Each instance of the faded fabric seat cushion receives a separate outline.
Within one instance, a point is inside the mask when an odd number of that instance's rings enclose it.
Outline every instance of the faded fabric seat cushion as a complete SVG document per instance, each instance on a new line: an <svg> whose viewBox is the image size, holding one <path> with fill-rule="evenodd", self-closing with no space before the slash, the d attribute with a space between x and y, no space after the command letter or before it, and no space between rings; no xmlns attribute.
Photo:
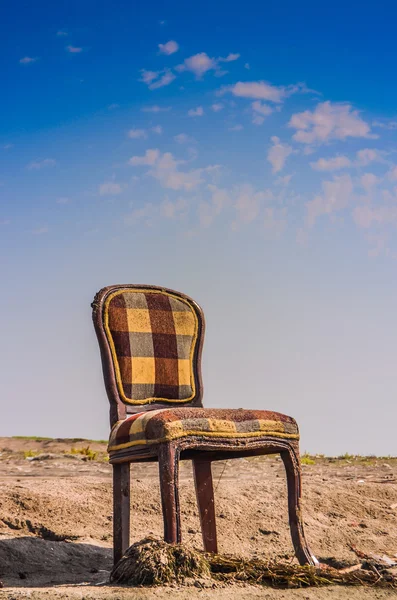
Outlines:
<svg viewBox="0 0 397 600"><path fill-rule="evenodd" d="M299 431L296 421L292 418L277 412L261 410L226 409L184 408L168 408L139 413L115 424L111 432L108 451L113 452L135 446L160 443L191 436L203 438L229 438L236 439L269 436L295 440L299 439Z"/></svg>

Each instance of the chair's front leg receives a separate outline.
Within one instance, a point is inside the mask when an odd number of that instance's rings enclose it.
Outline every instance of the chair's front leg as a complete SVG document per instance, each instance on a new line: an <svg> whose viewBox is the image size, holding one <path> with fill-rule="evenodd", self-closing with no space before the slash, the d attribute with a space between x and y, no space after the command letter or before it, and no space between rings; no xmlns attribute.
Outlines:
<svg viewBox="0 0 397 600"><path fill-rule="evenodd" d="M113 547L114 565L119 561L129 546L130 542L130 463L113 464Z"/></svg>
<svg viewBox="0 0 397 600"><path fill-rule="evenodd" d="M215 513L214 498L213 483L212 479L211 462L203 459L193 459L193 466L196 494L200 518L204 550L207 552L218 553Z"/></svg>
<svg viewBox="0 0 397 600"><path fill-rule="evenodd" d="M178 482L179 462L179 454L173 444L169 443L163 443L159 445L158 457L159 467L160 487L164 526L164 539L167 543L174 544L181 542L180 512Z"/></svg>
<svg viewBox="0 0 397 600"><path fill-rule="evenodd" d="M290 450L284 451L280 453L286 470L288 493L288 499L289 521L292 540L296 555L300 564L303 565L307 564L315 566L320 565L315 556L312 554L305 537L301 509L301 468L298 448L293 449L291 446Z"/></svg>

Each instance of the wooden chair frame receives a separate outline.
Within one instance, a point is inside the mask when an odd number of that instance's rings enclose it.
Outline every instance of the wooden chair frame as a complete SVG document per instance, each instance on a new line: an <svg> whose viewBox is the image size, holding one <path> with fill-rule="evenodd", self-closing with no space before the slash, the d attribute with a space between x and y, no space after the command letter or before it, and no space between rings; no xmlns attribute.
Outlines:
<svg viewBox="0 0 397 600"><path fill-rule="evenodd" d="M162 443L120 450L109 458L113 468L113 539L114 565L118 562L130 544L130 462L157 461L159 465L160 487L164 527L164 540L170 544L181 543L181 533L178 476L180 460L192 460L196 493L204 548L208 552L218 552L211 463L216 460L279 453L284 463L287 479L289 523L295 553L300 564L318 565L318 561L312 553L305 538L301 507L301 469L298 441L265 435L261 437L239 439L221 438L211 439L193 436ZM192 401L176 406L202 407L203 387L201 373L201 358L205 327L204 316L200 307L190 298L184 294L156 286L127 284L110 286L99 291L92 304L94 324L100 348L105 385L110 404L110 426L130 415L160 408L172 409L173 405L169 402L135 405L125 404L120 398L117 386L113 359L103 320L104 303L109 294L120 289L140 288L164 291L188 301L198 318L199 327L197 344L193 358L193 368L196 392Z"/></svg>

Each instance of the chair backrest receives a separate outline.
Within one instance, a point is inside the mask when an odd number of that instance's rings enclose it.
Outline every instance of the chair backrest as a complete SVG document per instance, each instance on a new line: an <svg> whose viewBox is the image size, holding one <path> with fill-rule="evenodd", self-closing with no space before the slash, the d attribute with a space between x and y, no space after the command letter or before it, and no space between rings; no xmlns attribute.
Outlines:
<svg viewBox="0 0 397 600"><path fill-rule="evenodd" d="M202 406L201 355L205 325L202 310L195 302L184 294L156 286L140 285L114 285L102 289L96 294L93 304L93 320L100 347L105 384L111 407L110 416L111 424L126 417L126 414L173 406Z"/></svg>

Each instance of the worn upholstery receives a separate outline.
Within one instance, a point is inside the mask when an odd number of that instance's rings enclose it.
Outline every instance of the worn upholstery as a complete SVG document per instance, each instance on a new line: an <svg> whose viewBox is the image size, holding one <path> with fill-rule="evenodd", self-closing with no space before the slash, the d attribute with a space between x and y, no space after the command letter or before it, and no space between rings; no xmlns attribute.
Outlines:
<svg viewBox="0 0 397 600"><path fill-rule="evenodd" d="M159 401L174 403L191 401L194 397L196 388L193 362L198 333L198 316L189 301L162 290L153 290L142 288L125 288L110 294L105 303L104 310L104 325L111 349L119 394L124 403L143 404Z"/></svg>
<svg viewBox="0 0 397 600"><path fill-rule="evenodd" d="M299 433L296 421L292 418L277 412L261 410L185 408L161 409L138 413L122 421L117 422L111 432L108 449L111 452L131 447L150 444L157 444L191 436L197 436L201 438L249 438L265 436L272 436L285 439L299 439Z"/></svg>

